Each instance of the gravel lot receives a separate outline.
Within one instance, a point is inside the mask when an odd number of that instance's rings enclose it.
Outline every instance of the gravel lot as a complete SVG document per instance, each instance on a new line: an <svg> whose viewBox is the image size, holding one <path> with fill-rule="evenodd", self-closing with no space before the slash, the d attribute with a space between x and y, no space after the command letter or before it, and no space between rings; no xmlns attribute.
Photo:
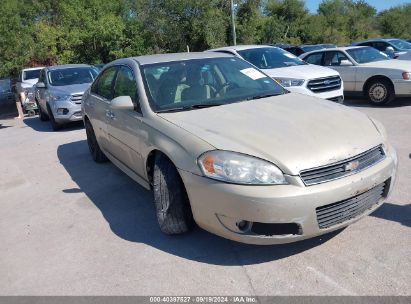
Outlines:
<svg viewBox="0 0 411 304"><path fill-rule="evenodd" d="M386 126L391 143L396 147L400 161L398 181L394 193L386 204L370 216L337 233L293 244L263 247L240 244L212 235L198 228L188 235L173 237L163 236L157 225L151 193L142 188L111 164L95 164L89 155L84 130L80 123L58 132L52 132L49 123L40 122L36 116L22 120L0 119L0 295L411 295L411 100L398 100L389 107L373 108L360 98L346 103L376 118Z"/></svg>

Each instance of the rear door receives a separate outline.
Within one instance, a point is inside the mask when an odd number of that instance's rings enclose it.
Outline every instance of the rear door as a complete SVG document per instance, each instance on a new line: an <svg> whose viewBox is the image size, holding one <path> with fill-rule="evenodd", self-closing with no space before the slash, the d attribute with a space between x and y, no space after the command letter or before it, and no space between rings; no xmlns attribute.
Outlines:
<svg viewBox="0 0 411 304"><path fill-rule="evenodd" d="M103 71L99 76L95 83L91 87L89 96L84 100L84 105L89 116L100 147L104 150L110 150L108 142L108 125L110 122L110 103L113 96L113 90L114 82L117 72L117 67L113 66Z"/></svg>
<svg viewBox="0 0 411 304"><path fill-rule="evenodd" d="M139 100L139 95L135 76L132 69L126 65L120 65L118 71L114 85L114 91L113 98L120 96L129 96L132 100L134 104L134 110L119 110L111 109L110 122L108 126L110 153L120 161L127 167L143 179L145 175L145 165L141 154L142 142L147 139L147 134L146 127L142 120L142 115Z"/></svg>

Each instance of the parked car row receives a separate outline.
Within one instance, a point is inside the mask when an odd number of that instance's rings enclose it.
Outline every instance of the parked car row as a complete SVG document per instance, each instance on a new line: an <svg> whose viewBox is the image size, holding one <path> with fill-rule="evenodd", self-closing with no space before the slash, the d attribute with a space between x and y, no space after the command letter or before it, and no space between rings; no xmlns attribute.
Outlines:
<svg viewBox="0 0 411 304"><path fill-rule="evenodd" d="M318 44L310 45L306 44L297 46L296 45L284 44L278 43L280 44L274 44L271 46L275 46L283 49L295 55L295 56L299 56L307 52L314 51L312 50L317 50L327 48L334 48L337 46L334 44Z"/></svg>
<svg viewBox="0 0 411 304"><path fill-rule="evenodd" d="M391 59L371 47L321 48L305 53L300 58L275 46L247 45L220 48L198 53L151 55L120 59L103 66L99 72L95 66L82 64L60 65L42 68L34 85L40 120L50 120L53 130L58 130L67 122L83 120L89 149L95 162L110 161L145 188L153 190L156 214L160 229L167 234L178 234L190 231L195 223L209 231L232 240L256 244L271 244L297 241L341 229L379 208L391 192L395 181L397 162L396 153L388 142L384 128L378 121L342 105L345 91L366 91L372 103L382 104L400 92L407 93L411 86L409 78L411 70L397 60Z"/></svg>

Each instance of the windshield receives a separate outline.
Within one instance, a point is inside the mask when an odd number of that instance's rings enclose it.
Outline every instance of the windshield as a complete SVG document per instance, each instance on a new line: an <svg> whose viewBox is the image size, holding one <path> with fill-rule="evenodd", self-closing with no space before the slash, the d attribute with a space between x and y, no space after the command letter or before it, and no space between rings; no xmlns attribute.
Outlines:
<svg viewBox="0 0 411 304"><path fill-rule="evenodd" d="M390 40L389 42L396 47L400 49L411 49L411 43L408 42L400 39L396 39L394 40Z"/></svg>
<svg viewBox="0 0 411 304"><path fill-rule="evenodd" d="M357 63L366 63L385 60L390 60L388 56L374 48L370 47L366 47L364 48L360 48L348 49L347 52Z"/></svg>
<svg viewBox="0 0 411 304"><path fill-rule="evenodd" d="M40 69L30 70L23 71L23 80L38 79L39 77L40 72L42 69L41 67Z"/></svg>
<svg viewBox="0 0 411 304"><path fill-rule="evenodd" d="M142 65L142 73L149 101L153 111L157 112L178 111L216 105L220 105L273 95L283 94L287 92L272 79L259 71L249 64L242 60L237 58L211 58L207 59L201 59L160 63L156 64Z"/></svg>
<svg viewBox="0 0 411 304"><path fill-rule="evenodd" d="M48 72L48 77L50 85L55 86L63 86L79 84L87 83L91 83L97 76L98 72L95 68L89 67L81 67L79 68L69 68L52 70Z"/></svg>
<svg viewBox="0 0 411 304"><path fill-rule="evenodd" d="M290 53L279 48L269 47L265 48L258 48L243 50L238 52L243 58L251 63L257 67L261 69L268 69L279 68L298 65L305 65L306 63L297 57Z"/></svg>

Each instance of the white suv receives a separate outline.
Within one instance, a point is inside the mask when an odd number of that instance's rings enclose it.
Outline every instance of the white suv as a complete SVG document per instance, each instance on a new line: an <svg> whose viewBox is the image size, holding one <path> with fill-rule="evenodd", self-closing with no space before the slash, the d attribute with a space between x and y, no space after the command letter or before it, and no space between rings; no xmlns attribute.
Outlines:
<svg viewBox="0 0 411 304"><path fill-rule="evenodd" d="M308 64L292 54L282 49L276 47L261 45L242 45L238 46L232 46L209 50L215 52L228 53L245 60L262 70L268 75L273 78L289 91L309 95L342 103L344 99L343 88L343 82L338 72L331 69Z"/></svg>

